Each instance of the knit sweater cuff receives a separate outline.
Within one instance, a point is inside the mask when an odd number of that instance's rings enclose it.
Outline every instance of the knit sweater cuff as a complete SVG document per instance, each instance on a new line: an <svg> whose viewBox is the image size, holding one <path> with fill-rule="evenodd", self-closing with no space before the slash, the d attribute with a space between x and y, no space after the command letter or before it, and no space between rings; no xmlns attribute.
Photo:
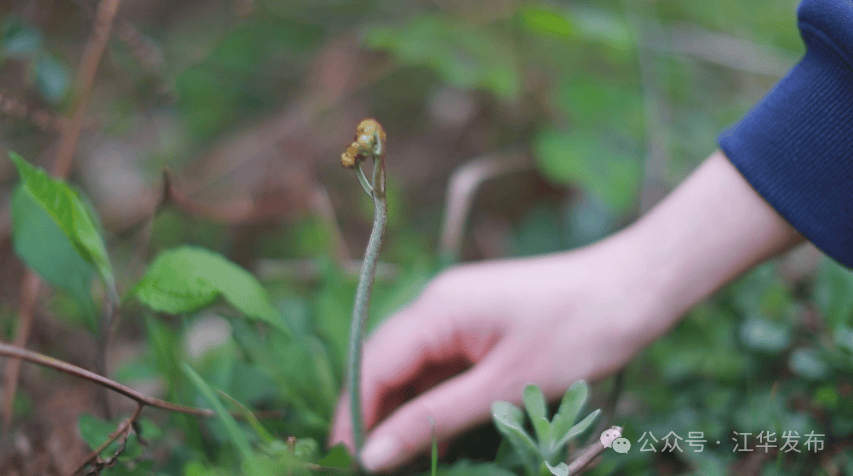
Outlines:
<svg viewBox="0 0 853 476"><path fill-rule="evenodd" d="M845 266L853 268L853 63L850 59L853 45L841 43L826 34L826 29L809 23L800 11L800 29L807 46L807 52L803 58L752 111L739 122L721 135L719 142L721 149L754 189L795 228L824 252Z"/></svg>

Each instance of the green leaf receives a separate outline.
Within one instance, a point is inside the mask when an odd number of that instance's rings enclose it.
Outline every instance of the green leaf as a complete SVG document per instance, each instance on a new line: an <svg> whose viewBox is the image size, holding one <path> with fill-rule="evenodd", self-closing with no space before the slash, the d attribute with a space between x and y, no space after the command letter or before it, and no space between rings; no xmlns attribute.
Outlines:
<svg viewBox="0 0 853 476"><path fill-rule="evenodd" d="M13 243L16 254L45 280L71 294L91 320L90 324L94 324L95 307L91 297L90 288L95 271L90 262L84 259L77 251L67 237L46 211L23 186L18 186L12 197L13 229Z"/></svg>
<svg viewBox="0 0 853 476"><path fill-rule="evenodd" d="M34 249L22 240L32 239L32 231L41 227L48 233L53 233L51 226L46 224L43 217L38 217L38 222L24 225L24 221L34 216L32 203L27 203L28 198L44 211L49 219L64 235L75 252L83 259L94 266L103 281L110 296L114 301L118 302L113 273L104 243L87 208L75 191L60 179L54 179L41 169L34 167L16 153L10 151L10 157L21 177L21 184L13 204L13 222L15 227L24 226L28 235L22 236L13 230L16 250L24 249L29 251L22 259L37 272L50 281L58 284L57 273L50 270L30 252Z"/></svg>
<svg viewBox="0 0 853 476"><path fill-rule="evenodd" d="M539 444L540 451L546 459L549 457L551 452L547 450L551 445L551 441L549 440L551 433L551 424L547 418L543 417L536 420L532 420L532 424Z"/></svg>
<svg viewBox="0 0 853 476"><path fill-rule="evenodd" d="M533 422L542 418L547 418L547 410L545 398L540 389L535 384L528 384L525 388L523 397L527 412Z"/></svg>
<svg viewBox="0 0 853 476"><path fill-rule="evenodd" d="M559 408L552 421L550 440L554 442L562 441L570 432L573 424L586 401L588 397L588 386L585 381L578 381L571 386L566 392L563 397Z"/></svg>
<svg viewBox="0 0 853 476"><path fill-rule="evenodd" d="M508 426L513 427L522 428L524 423L524 416L522 411L516 406L510 403L501 401L493 402L492 409L493 417L497 420Z"/></svg>
<svg viewBox="0 0 853 476"><path fill-rule="evenodd" d="M69 88L69 76L66 67L56 59L50 56L42 55L36 65L36 81L42 95L49 101L56 104L64 98Z"/></svg>
<svg viewBox="0 0 853 476"><path fill-rule="evenodd" d="M536 444L523 428L523 413L518 407L507 402L499 401L495 401L492 406L493 420L498 430L509 440L520 456L529 474L534 474L539 462L542 459L540 450Z"/></svg>
<svg viewBox="0 0 853 476"><path fill-rule="evenodd" d="M197 247L183 246L170 250L164 251L157 257L141 279L127 294L125 298L133 296L155 311L173 314L181 314L194 312L212 303L218 296L222 296L228 303L248 317L268 323L283 331L288 332L287 325L278 312L271 304L267 294L261 285L250 273L216 253Z"/></svg>
<svg viewBox="0 0 853 476"><path fill-rule="evenodd" d="M600 410L595 410L580 422L573 426L571 428L563 437L555 441L554 447L551 451L556 451L569 442L573 438L580 434L588 428L598 416L600 414Z"/></svg>
<svg viewBox="0 0 853 476"><path fill-rule="evenodd" d="M541 391L536 385L528 384L524 390L523 398L525 406L536 433L537 439L541 446L548 443L550 434L550 424L547 418L547 409L545 399Z"/></svg>

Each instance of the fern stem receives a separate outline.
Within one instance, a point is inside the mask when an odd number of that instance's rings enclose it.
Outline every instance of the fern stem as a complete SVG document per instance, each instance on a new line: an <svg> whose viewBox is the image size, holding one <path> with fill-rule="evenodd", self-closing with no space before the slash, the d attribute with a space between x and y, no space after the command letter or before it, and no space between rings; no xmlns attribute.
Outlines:
<svg viewBox="0 0 853 476"><path fill-rule="evenodd" d="M385 185L384 158L380 156L374 158L374 170L371 196L374 203L374 218L373 227L366 250L357 288L354 306L350 337L348 378L349 386L349 399L354 443L357 455L363 445L364 441L364 425L361 401L362 350L364 333L368 315L370 298L382 240L385 231L387 219L387 204L385 192Z"/></svg>

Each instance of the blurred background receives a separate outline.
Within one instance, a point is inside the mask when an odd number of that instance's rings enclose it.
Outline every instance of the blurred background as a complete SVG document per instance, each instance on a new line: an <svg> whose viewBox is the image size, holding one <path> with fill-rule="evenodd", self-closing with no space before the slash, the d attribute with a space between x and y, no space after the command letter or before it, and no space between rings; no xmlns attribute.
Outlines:
<svg viewBox="0 0 853 476"><path fill-rule="evenodd" d="M157 251L187 243L209 247L257 274L291 321L320 337L331 361L328 395L312 407L320 423L300 421L282 432L305 432L321 442L339 384L356 270L371 226L372 206L350 172L338 160L362 117L375 117L386 127L390 219L372 312L374 324L411 299L441 266L455 262L545 253L585 245L627 224L663 196L716 148L716 137L758 101L802 54L793 0L720 1L602 0L562 2L499 0L426 1L122 0L89 96L68 178L97 210L122 292L131 286ZM849 317L851 280L845 272L806 247L781 264L763 267L698 311L695 320L641 357L643 375L630 376L623 412L638 420L633 439L648 428L756 428L756 422L709 410L704 395L719 403L750 402L745 414L771 400L766 421L777 422L810 406L790 406L791 396L836 412L850 386L849 351L821 319L831 315L840 326ZM0 145L51 171L81 94L75 80L99 7L94 0L13 0L0 3ZM87 362L94 341L74 305L58 290L42 289L29 346L73 362ZM152 323L146 328L131 307L110 349L110 368L114 376L167 396L175 385L150 362ZM11 162L0 158L0 339L15 339L22 267L9 246L9 197L19 179ZM18 430L34 452L61 427L49 404L57 398L53 374L25 370L17 403L21 420L51 422ZM723 468L742 463L727 450L691 459L624 455L600 474L632 466L675 474L694 468ZM214 315L164 323L191 345L192 322L213 319L210 329L222 328ZM272 390L259 384L258 394L246 395L245 402L277 402ZM827 337L797 340L803 330L825 329ZM19 448L5 460L9 469L27 452ZM241 386L232 376L216 377L224 387ZM793 395L778 398L780 377ZM838 385L819 383L827 374L841 378ZM827 456L830 460L850 446L848 440ZM92 405L83 393L80 412ZM81 451L70 435L66 446ZM232 338L227 334L201 350ZM46 464L61 467L55 454Z"/></svg>
<svg viewBox="0 0 853 476"><path fill-rule="evenodd" d="M462 251L465 259L548 251L575 244L626 219L667 191L715 148L717 133L738 119L795 62L801 49L792 0L718 3L632 0L585 2L295 2L254 0L173 2L124 0L94 84L71 178L88 192L110 233L122 234L150 213L162 195L163 169L168 166L182 195L204 206L206 225L226 226L241 238L228 245L205 236L199 227L163 226L153 236L160 244L191 239L250 258L300 256L334 245L326 239L306 239L309 250L283 237L317 213L314 194L322 188L344 231L356 227L352 250L361 249L366 211L351 176L336 163L361 117L374 116L384 124L390 141L388 163L392 208L388 252L404 239L419 237L425 250L437 247L445 192L454 169L484 155L514 165L482 189ZM2 144L49 169L58 130L73 105L75 73L98 6L93 0L55 1L9 1L2 9ZM517 241L510 238L533 220L552 222L554 230ZM0 179L7 188L16 178L10 163L0 163ZM407 238L398 228L418 228Z"/></svg>

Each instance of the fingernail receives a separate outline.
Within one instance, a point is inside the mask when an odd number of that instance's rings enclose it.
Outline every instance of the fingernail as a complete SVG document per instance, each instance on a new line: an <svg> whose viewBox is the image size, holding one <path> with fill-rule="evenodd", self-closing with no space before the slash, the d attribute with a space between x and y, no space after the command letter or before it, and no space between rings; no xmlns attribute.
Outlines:
<svg viewBox="0 0 853 476"><path fill-rule="evenodd" d="M382 436L377 438L369 440L365 445L361 453L362 464L370 471L375 471L382 469L398 457L401 449L400 443L394 438L390 436Z"/></svg>

